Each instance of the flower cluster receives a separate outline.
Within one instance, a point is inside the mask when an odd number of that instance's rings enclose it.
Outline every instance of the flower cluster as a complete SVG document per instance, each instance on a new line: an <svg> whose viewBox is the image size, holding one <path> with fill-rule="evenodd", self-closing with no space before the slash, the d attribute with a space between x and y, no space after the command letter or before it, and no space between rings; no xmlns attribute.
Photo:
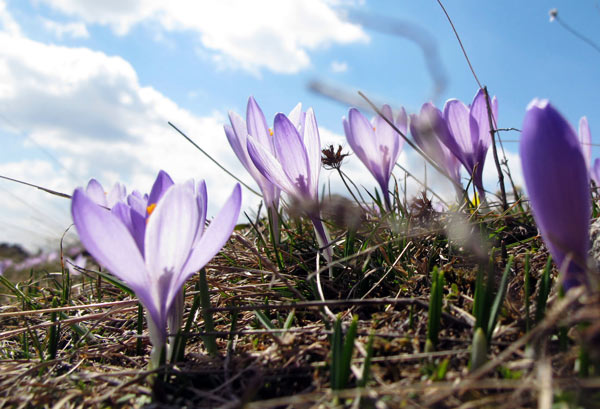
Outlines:
<svg viewBox="0 0 600 409"><path fill-rule="evenodd" d="M164 346L169 344L168 334L176 332L181 324L182 286L189 277L208 263L228 240L236 223L241 207L241 190L238 184L213 221L206 229L207 191L204 181L176 184L165 171L160 171L148 195L134 190L128 196L124 187L118 184L107 194L97 181L92 179L85 188L76 189L72 198L72 216L83 245L94 258L133 290L146 310L152 345L152 363L156 363ZM548 101L534 100L527 109L523 126L520 150L524 177L534 217L544 240L561 271L565 289L587 284L587 253L589 249L590 193L590 172L596 184L600 184L600 159L591 167L591 135L586 117L580 120L579 135ZM447 100L442 110L426 102L417 114L408 115L402 107L395 116L388 105L383 106L380 115L370 121L356 109L352 108L342 122L349 145L379 184L387 212L395 211L388 186L394 168L409 132L415 146L453 182L462 197L461 166L465 169L482 199L486 197L482 177L485 158L492 139L491 132L497 121L497 102L495 97L488 101L484 90L479 90L469 106L456 99ZM321 142L316 118L312 108L304 112L300 103L287 115L280 113L275 115L272 128L268 127L264 114L254 98L249 97L245 120L233 111L229 113L230 125L225 125L225 134L235 154L260 188L272 228L278 229L278 211L281 191L301 205L305 215L313 224L318 242L329 265L333 263L333 250L329 234L322 220L319 199L319 178L321 166ZM338 168L345 154L332 148L325 152L327 162ZM431 212L432 204L424 194L422 201L427 211Z"/></svg>

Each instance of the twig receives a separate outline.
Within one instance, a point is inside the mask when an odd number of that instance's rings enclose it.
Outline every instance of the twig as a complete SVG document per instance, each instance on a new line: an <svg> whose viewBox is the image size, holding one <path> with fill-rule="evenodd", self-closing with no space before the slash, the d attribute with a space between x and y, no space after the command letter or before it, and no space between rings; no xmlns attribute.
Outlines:
<svg viewBox="0 0 600 409"><path fill-rule="evenodd" d="M190 138L172 123L168 120L168 124L174 129L189 142L209 159L218 166L218 167L229 175L254 194L262 198L262 194L258 192L245 183L231 172L224 167L205 151Z"/></svg>
<svg viewBox="0 0 600 409"><path fill-rule="evenodd" d="M41 186L26 182L12 178L0 175L0 178L21 184L28 186L33 187L51 194L57 196L69 199L71 199L71 196L67 194L45 188Z"/></svg>
<svg viewBox="0 0 600 409"><path fill-rule="evenodd" d="M480 89L483 88L477 76L468 56L461 40L451 18L450 17L442 3L441 0L436 0L442 9L451 26L458 41L461 49L464 55L470 69Z"/></svg>
<svg viewBox="0 0 600 409"><path fill-rule="evenodd" d="M490 130L489 131L492 142L492 147L493 155L498 175L498 180L500 185L501 193L502 205L503 211L507 211L508 207L505 188L503 171L502 171L499 160L496 146L495 131L495 119L491 107L491 103L488 91L486 85L483 88L486 104L488 120Z"/></svg>

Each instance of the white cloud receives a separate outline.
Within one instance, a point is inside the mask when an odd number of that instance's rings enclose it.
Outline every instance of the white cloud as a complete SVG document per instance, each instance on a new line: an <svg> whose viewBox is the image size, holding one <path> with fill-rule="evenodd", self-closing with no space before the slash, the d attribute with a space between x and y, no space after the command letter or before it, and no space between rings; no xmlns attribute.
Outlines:
<svg viewBox="0 0 600 409"><path fill-rule="evenodd" d="M51 33L57 38L61 40L65 37L69 37L77 39L84 38L82 39L89 38L89 33L87 29L85 24L81 22L61 23L54 21L46 19L42 19L43 25L46 30Z"/></svg>
<svg viewBox="0 0 600 409"><path fill-rule="evenodd" d="M332 72L337 73L342 73L347 71L348 67L347 62L333 61L330 66Z"/></svg>
<svg viewBox="0 0 600 409"><path fill-rule="evenodd" d="M91 24L109 25L118 35L125 35L135 26L143 23L157 26L166 31L186 31L196 34L203 48L215 53L213 58L220 67L237 67L254 72L264 68L280 73L294 73L310 65L309 51L325 48L334 43L345 44L361 41L368 41L368 36L358 25L343 21L334 9L340 2L327 0L262 0L246 1L232 0L191 2L186 0L175 0L167 2L155 0L138 1L54 0L38 0L67 15L77 17Z"/></svg>
<svg viewBox="0 0 600 409"><path fill-rule="evenodd" d="M0 26L3 30L9 34L14 35L20 35L21 31L19 26L17 22L15 21L6 8L6 3L4 0L0 0Z"/></svg>
<svg viewBox="0 0 600 409"><path fill-rule="evenodd" d="M97 178L107 187L119 180L142 191L148 190L159 168L168 171L176 181L206 178L209 194L209 211L212 215L231 192L236 182L226 175L168 126L170 120L197 141L203 148L234 173L243 175L242 168L230 151L222 127L227 117L219 112L203 117L195 116L153 88L140 85L135 71L125 59L86 49L43 44L23 37L0 31L0 110L5 120L0 121L0 128L8 138L27 138L23 146L29 154L39 154L38 146L56 158L56 163L44 159L26 160L11 158L0 166L0 174L34 183L70 194L76 186L84 185L91 176ZM70 225L69 202L32 188L2 181L0 185L0 202L4 204L0 219L0 241L20 242L30 248L47 244L50 236L55 249L62 233ZM245 192L245 202L250 201L250 194Z"/></svg>

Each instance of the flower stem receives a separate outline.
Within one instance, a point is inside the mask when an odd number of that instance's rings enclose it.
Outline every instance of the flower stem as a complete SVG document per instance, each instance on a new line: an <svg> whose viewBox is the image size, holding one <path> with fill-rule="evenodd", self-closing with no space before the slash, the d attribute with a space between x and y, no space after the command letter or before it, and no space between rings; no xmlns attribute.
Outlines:
<svg viewBox="0 0 600 409"><path fill-rule="evenodd" d="M276 261L279 268L282 272L284 270L283 261L279 249L280 239L280 235L279 216L276 208L272 206L268 206L267 209L268 218L269 226L269 231L271 242L273 246Z"/></svg>
<svg viewBox="0 0 600 409"><path fill-rule="evenodd" d="M214 323L212 313L208 311L210 307L210 300L205 269L201 269L199 274L200 298L204 323L204 328L205 332L214 332ZM211 355L218 355L218 349L214 335L204 335L203 339L207 352Z"/></svg>
<svg viewBox="0 0 600 409"><path fill-rule="evenodd" d="M320 216L321 215L309 215L310 220L312 221L318 243L320 248L323 249L323 255L325 259L329 266L329 276L331 280L333 277L333 271L332 267L333 253L331 246L331 241L327 230Z"/></svg>

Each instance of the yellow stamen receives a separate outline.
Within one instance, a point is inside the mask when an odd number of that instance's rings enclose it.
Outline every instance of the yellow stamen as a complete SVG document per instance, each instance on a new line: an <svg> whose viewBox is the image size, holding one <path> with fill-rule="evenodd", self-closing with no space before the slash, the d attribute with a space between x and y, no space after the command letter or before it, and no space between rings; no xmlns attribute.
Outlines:
<svg viewBox="0 0 600 409"><path fill-rule="evenodd" d="M373 130L376 131L376 127L373 127Z"/></svg>
<svg viewBox="0 0 600 409"><path fill-rule="evenodd" d="M269 135L272 136L274 135L272 134L274 134L272 129L270 127L269 129Z"/></svg>

